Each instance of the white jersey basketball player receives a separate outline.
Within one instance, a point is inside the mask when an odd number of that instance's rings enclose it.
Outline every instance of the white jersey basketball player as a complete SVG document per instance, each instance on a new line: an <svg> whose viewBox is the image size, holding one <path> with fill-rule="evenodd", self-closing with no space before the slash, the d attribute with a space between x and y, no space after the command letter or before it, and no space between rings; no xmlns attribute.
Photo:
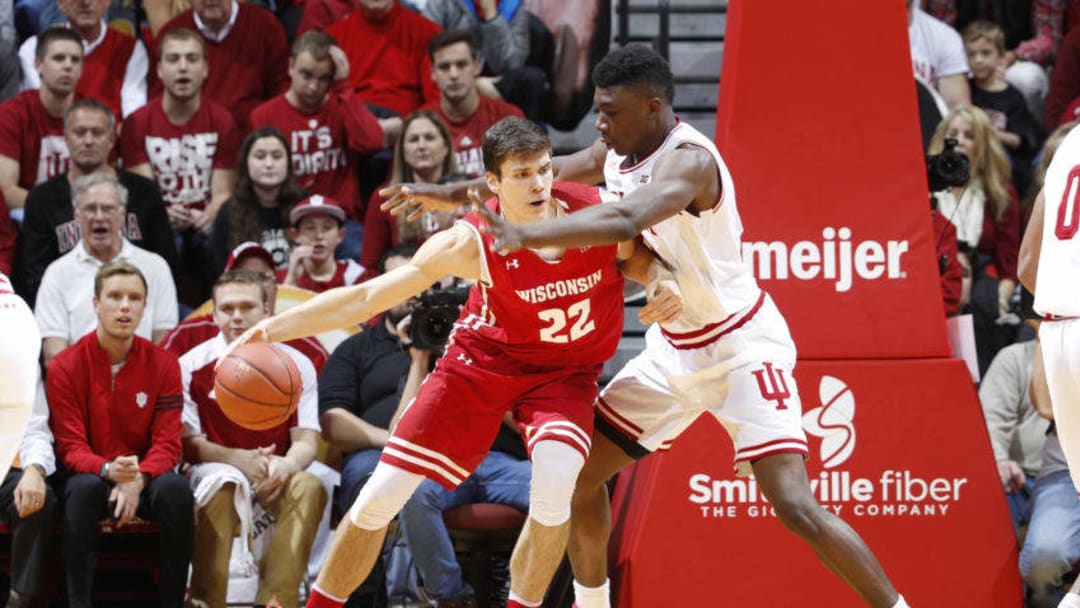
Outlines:
<svg viewBox="0 0 1080 608"><path fill-rule="evenodd" d="M556 179L594 183L602 181L623 199L552 220L517 227L487 213L489 228L499 248L585 247L622 241L640 235L661 261L653 277L673 276L681 289L685 314L680 321L648 329L645 350L617 374L600 397L593 448L575 489L572 534L568 548L575 575L575 589L578 608L608 608L605 543L610 530L609 505L604 484L615 472L652 451L668 447L699 415L707 412L721 421L735 443L735 466L742 475L751 473L783 522L812 545L818 556L871 606L887 608L907 607L864 542L847 524L816 504L805 471L806 440L800 424L801 407L792 371L797 356L785 322L768 295L761 291L741 256L741 226L731 174L711 141L688 125L680 123L672 111L673 79L667 63L648 47L632 46L612 51L593 71L599 140L592 148L555 160ZM418 198L425 204L440 193L400 186L400 199ZM815 605L825 598L807 598Z"/></svg>
<svg viewBox="0 0 1080 608"><path fill-rule="evenodd" d="M4 336L0 341L0 480L4 479L18 449L32 411L38 382L38 363L41 341L33 314L24 301L15 294L8 277L0 272L0 327Z"/></svg>
<svg viewBox="0 0 1080 608"><path fill-rule="evenodd" d="M1080 488L1080 155L1080 129L1073 129L1060 144L1046 172L1043 189L1037 197L1021 248L1018 274L1022 284L1034 294L1034 308L1044 319L1039 329L1040 348L1057 432L1075 487ZM1080 580L1058 605L1063 608L1080 608Z"/></svg>

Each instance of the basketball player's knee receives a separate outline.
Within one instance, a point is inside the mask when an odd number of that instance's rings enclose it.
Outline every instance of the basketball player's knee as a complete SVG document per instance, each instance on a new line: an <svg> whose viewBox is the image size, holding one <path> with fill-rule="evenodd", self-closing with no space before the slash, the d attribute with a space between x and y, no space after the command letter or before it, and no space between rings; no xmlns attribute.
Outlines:
<svg viewBox="0 0 1080 608"><path fill-rule="evenodd" d="M564 443L552 441L540 441L534 448L532 454L533 468L530 489L530 517L542 525L551 527L564 524L570 519L571 503L578 474L585 460L580 452Z"/></svg>
<svg viewBox="0 0 1080 608"><path fill-rule="evenodd" d="M397 468L380 464L360 492L349 511L350 520L358 527L368 530L379 530L387 526L399 512L423 479L423 477Z"/></svg>
<svg viewBox="0 0 1080 608"><path fill-rule="evenodd" d="M819 535L822 527L822 519L826 514L825 510L811 498L800 496L783 496L773 501L772 505L782 523L790 530L804 538L812 539Z"/></svg>

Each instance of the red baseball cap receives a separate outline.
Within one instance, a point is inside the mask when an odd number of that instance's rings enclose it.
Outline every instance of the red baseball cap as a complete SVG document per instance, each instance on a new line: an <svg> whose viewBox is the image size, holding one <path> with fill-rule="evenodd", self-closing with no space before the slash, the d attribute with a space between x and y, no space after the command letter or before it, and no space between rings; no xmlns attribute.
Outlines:
<svg viewBox="0 0 1080 608"><path fill-rule="evenodd" d="M333 199L316 194L308 197L298 202L290 212L289 219L291 225L296 226L304 216L314 213L320 213L330 215L340 222L344 222L346 216L345 211L341 205Z"/></svg>
<svg viewBox="0 0 1080 608"><path fill-rule="evenodd" d="M273 256L267 249L257 242L252 241L248 241L238 245L233 249L228 258L224 270L229 271L243 258L247 256L254 255L263 259L269 264L271 268L275 267Z"/></svg>

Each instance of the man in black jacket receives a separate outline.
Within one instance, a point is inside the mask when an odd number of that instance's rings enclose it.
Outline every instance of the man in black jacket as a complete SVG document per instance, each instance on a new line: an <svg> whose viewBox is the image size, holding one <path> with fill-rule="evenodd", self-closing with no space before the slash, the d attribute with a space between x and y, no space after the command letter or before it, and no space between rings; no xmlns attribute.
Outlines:
<svg viewBox="0 0 1080 608"><path fill-rule="evenodd" d="M94 99L86 98L75 102L65 113L65 140L71 156L69 170L36 186L27 195L24 220L18 244L15 285L19 294L33 307L44 270L53 261L74 247L80 238L78 225L75 221L71 184L78 177L100 171L114 173L129 193L124 229L125 237L135 245L161 255L176 275L177 257L174 233L170 226L160 194L154 182L130 172L116 169L109 165L109 157L116 139L116 125L114 116L107 106Z"/></svg>

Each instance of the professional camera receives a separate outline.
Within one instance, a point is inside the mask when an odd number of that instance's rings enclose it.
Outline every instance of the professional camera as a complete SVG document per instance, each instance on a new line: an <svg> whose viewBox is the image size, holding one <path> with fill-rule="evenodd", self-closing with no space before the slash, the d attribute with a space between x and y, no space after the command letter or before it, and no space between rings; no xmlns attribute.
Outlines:
<svg viewBox="0 0 1080 608"><path fill-rule="evenodd" d="M926 156L926 167L930 193L944 190L950 187L964 187L970 179L970 170L968 158L955 150L959 142L954 138L946 138L944 142L944 149L940 154Z"/></svg>
<svg viewBox="0 0 1080 608"><path fill-rule="evenodd" d="M439 351L444 347L455 322L459 316L461 308L468 299L470 285L456 283L448 287L435 287L424 292L418 297L419 302L412 315L409 332L413 346L425 350Z"/></svg>

